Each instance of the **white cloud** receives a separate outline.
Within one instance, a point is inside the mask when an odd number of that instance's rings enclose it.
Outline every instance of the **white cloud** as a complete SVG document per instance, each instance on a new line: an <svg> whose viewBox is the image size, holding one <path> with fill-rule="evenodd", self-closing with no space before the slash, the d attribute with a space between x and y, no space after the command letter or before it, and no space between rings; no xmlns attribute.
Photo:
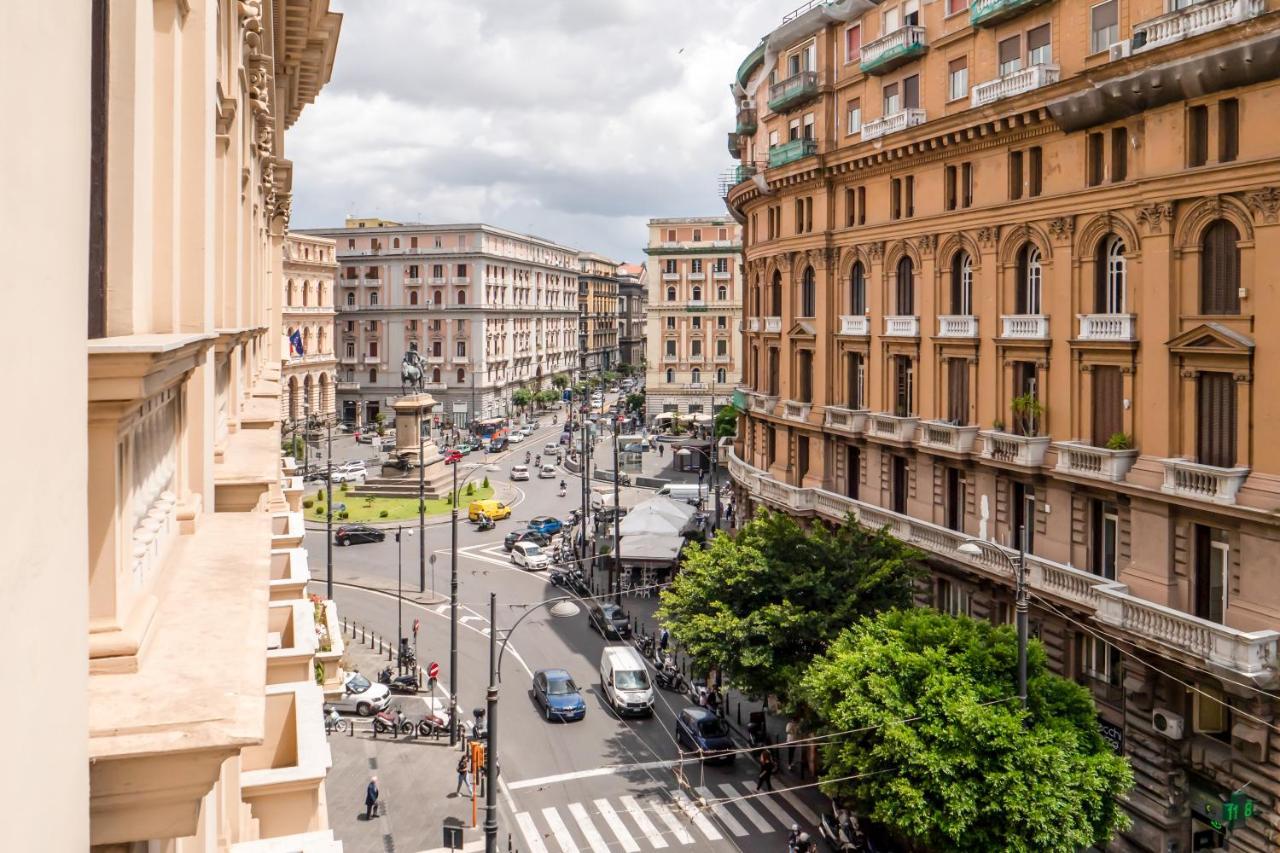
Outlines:
<svg viewBox="0 0 1280 853"><path fill-rule="evenodd" d="M332 81L289 133L287 153L295 162L294 227L333 226L349 213L426 222L479 221L525 231L625 260L641 260L647 217L723 213L716 189L717 174L732 165L723 144L734 117L728 86L739 63L790 6L786 4L724 0L544 0L335 0L332 7L345 14Z"/></svg>

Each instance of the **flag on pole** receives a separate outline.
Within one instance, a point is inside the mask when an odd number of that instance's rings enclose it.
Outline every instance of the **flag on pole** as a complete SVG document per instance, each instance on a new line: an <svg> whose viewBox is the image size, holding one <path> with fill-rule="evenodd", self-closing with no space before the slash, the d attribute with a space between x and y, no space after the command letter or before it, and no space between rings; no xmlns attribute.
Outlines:
<svg viewBox="0 0 1280 853"><path fill-rule="evenodd" d="M304 348L301 334L299 329L295 329L290 336L290 348L292 354L300 356L304 355Z"/></svg>

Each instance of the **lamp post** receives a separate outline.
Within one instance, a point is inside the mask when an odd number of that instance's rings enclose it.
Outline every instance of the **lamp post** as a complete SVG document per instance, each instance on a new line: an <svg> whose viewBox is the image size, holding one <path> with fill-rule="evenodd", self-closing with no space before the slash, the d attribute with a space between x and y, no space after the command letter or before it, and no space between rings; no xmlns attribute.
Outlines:
<svg viewBox="0 0 1280 853"><path fill-rule="evenodd" d="M693 448L686 446L676 451L676 455L686 458L692 456L695 452L707 458L711 465L711 486L714 498L714 519L713 530L718 532L721 521L721 503L718 485L718 449L714 435L714 425L711 451L705 451L699 448Z"/></svg>
<svg viewBox="0 0 1280 853"><path fill-rule="evenodd" d="M332 480L333 469L332 454L332 437L333 419L329 418L327 422L327 445L326 454L327 458L326 481L326 600L333 600L333 534L332 525L333 521Z"/></svg>
<svg viewBox="0 0 1280 853"><path fill-rule="evenodd" d="M1026 582L1026 564L1027 532L1025 524L1018 527L1018 555L1016 561L1004 550L978 539L969 538L956 549L967 556L980 557L986 551L994 550L1009 564L1015 579L1015 614L1018 648L1017 675L1018 693L1023 709L1027 708L1027 660L1028 632L1028 596Z"/></svg>
<svg viewBox="0 0 1280 853"><path fill-rule="evenodd" d="M403 673L403 656L402 651L406 644L406 639L403 634L402 624L403 608L402 573L402 555L401 540L405 532L403 526L399 524L395 535L397 546L397 636L398 640L397 651L397 673ZM411 529L406 532L410 536L414 536L414 531Z"/></svg>
<svg viewBox="0 0 1280 853"><path fill-rule="evenodd" d="M451 528L450 642L450 714L449 718L451 747L457 745L457 678L458 664L457 641L458 607L457 603L458 593L457 559L458 555L458 487L457 474L460 457L453 462Z"/></svg>
<svg viewBox="0 0 1280 853"><path fill-rule="evenodd" d="M418 479L419 523L419 592L424 594L426 586L425 576L426 570L425 531L425 471L423 423L422 413L419 409L417 422L418 432L418 463L419 475Z"/></svg>
<svg viewBox="0 0 1280 853"><path fill-rule="evenodd" d="M619 457L619 436L621 420L621 414L613 419L613 454L614 488L613 520L614 524L614 536L611 581L612 587L616 576L616 587L613 587L615 605L621 605L621 574L622 568L620 542L620 480Z"/></svg>

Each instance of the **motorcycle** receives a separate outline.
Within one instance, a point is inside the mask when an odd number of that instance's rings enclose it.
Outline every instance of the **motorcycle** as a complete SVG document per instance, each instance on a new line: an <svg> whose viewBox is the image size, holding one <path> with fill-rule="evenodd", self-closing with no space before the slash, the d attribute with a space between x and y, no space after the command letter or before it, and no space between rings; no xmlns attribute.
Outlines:
<svg viewBox="0 0 1280 853"><path fill-rule="evenodd" d="M448 725L445 719L433 713L424 713L413 725L413 730L416 735L422 737L437 737L448 733Z"/></svg>
<svg viewBox="0 0 1280 853"><path fill-rule="evenodd" d="M792 830L788 837L788 853L817 853L818 848L816 843L808 832L799 830L798 826L793 825Z"/></svg>
<svg viewBox="0 0 1280 853"><path fill-rule="evenodd" d="M531 463L532 456L531 451L526 451L525 464L528 465Z"/></svg>
<svg viewBox="0 0 1280 853"><path fill-rule="evenodd" d="M417 675L412 673L393 677L391 667L386 667L378 674L378 682L385 685L394 693L416 694L420 688L420 684Z"/></svg>
<svg viewBox="0 0 1280 853"><path fill-rule="evenodd" d="M341 717L333 706L326 706L325 725L326 734L331 732L344 733L347 731L349 725L347 721Z"/></svg>
<svg viewBox="0 0 1280 853"><path fill-rule="evenodd" d="M654 638L651 636L641 635L637 635L634 640L636 648L644 657L652 657L654 649Z"/></svg>
<svg viewBox="0 0 1280 853"><path fill-rule="evenodd" d="M552 585L567 588L569 587L569 572L565 570L553 568L549 573L549 579Z"/></svg>
<svg viewBox="0 0 1280 853"><path fill-rule="evenodd" d="M378 713L372 721L375 733L398 732L407 735L413 732L413 724L408 721L399 709L390 707Z"/></svg>
<svg viewBox="0 0 1280 853"><path fill-rule="evenodd" d="M858 823L857 817L846 809L839 807L832 803L832 812L822 816L819 826L819 833L835 853L865 853L873 849Z"/></svg>
<svg viewBox="0 0 1280 853"><path fill-rule="evenodd" d="M687 682L682 672L676 667L673 659L668 655L660 667L655 670L655 682L659 688L683 694L688 688Z"/></svg>
<svg viewBox="0 0 1280 853"><path fill-rule="evenodd" d="M566 496L567 490L564 484L562 483L559 489L558 496L562 498Z"/></svg>
<svg viewBox="0 0 1280 853"><path fill-rule="evenodd" d="M481 513L477 521L476 530L478 532L482 532L494 529L496 526L496 522L486 514Z"/></svg>

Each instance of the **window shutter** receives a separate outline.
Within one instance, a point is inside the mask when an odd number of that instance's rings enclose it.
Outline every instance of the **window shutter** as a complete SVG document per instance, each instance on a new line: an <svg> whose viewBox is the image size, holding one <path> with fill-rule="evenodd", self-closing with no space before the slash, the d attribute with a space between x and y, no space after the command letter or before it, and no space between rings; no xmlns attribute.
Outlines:
<svg viewBox="0 0 1280 853"><path fill-rule="evenodd" d="M953 423L963 425L968 423L969 397L969 374L968 365L965 359L957 358L948 359L948 419Z"/></svg>
<svg viewBox="0 0 1280 853"><path fill-rule="evenodd" d="M1106 313L1107 299L1108 256L1107 252L1109 240L1104 238L1098 245L1095 255L1095 272L1093 309L1095 313Z"/></svg>
<svg viewBox="0 0 1280 853"><path fill-rule="evenodd" d="M1112 366L1097 366L1093 372L1093 446L1104 446L1112 435L1123 431L1123 383L1120 368Z"/></svg>
<svg viewBox="0 0 1280 853"><path fill-rule="evenodd" d="M951 313L956 314L964 313L961 309L963 305L962 290L963 261L965 256L963 252L958 252L953 256L951 268L950 299L950 307Z"/></svg>
<svg viewBox="0 0 1280 853"><path fill-rule="evenodd" d="M1197 461L1202 464L1225 468L1234 467L1236 458L1236 411L1235 384L1230 374L1206 372L1200 374L1197 380Z"/></svg>
<svg viewBox="0 0 1280 853"><path fill-rule="evenodd" d="M897 314L902 315L914 315L913 292L913 264L909 256L905 256L898 261L896 286L897 294Z"/></svg>
<svg viewBox="0 0 1280 853"><path fill-rule="evenodd" d="M1220 219L1207 228L1202 241L1201 270L1201 314L1239 314L1240 309L1238 292L1240 279L1239 250L1237 245L1238 233L1232 223Z"/></svg>
<svg viewBox="0 0 1280 853"><path fill-rule="evenodd" d="M1028 246L1024 246L1019 252L1017 260L1015 306L1015 313L1021 315L1027 313L1028 303L1027 297L1029 272L1028 257Z"/></svg>

